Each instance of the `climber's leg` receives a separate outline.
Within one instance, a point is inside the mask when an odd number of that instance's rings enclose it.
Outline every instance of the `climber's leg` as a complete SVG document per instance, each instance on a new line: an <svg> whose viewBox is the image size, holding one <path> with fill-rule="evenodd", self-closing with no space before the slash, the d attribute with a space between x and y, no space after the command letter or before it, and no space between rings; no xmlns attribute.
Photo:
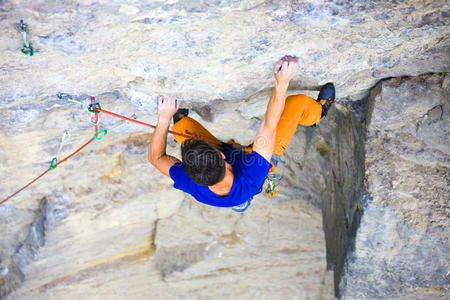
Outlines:
<svg viewBox="0 0 450 300"><path fill-rule="evenodd" d="M215 137L205 128L198 122L190 117L184 116L175 123L172 128L172 131L195 137L196 136L214 145L219 145L222 143ZM179 143L183 143L187 138L182 136L174 135L175 140Z"/></svg>
<svg viewBox="0 0 450 300"><path fill-rule="evenodd" d="M301 94L287 97L284 109L277 127L275 143L273 154L281 157L294 134L298 124L306 126L310 126L315 124L320 120L322 111L322 106L315 100L305 95Z"/></svg>

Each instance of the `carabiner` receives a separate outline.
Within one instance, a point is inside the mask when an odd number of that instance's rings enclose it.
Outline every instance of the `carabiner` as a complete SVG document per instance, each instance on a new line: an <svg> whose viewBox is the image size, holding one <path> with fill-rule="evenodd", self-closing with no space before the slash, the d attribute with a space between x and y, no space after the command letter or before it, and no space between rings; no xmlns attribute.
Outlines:
<svg viewBox="0 0 450 300"><path fill-rule="evenodd" d="M28 26L22 21L24 20L20 20L20 22L15 25L16 29L22 34L24 42L24 45L22 49L21 50L22 53L29 56L33 56L34 52L34 49L29 42L27 35L29 32Z"/></svg>
<svg viewBox="0 0 450 300"><path fill-rule="evenodd" d="M274 174L276 173L270 172L272 173L268 173L266 177L267 185L266 189L265 190L265 194L271 197L275 196L276 195L278 191L276 182L280 181L282 178L282 176L278 175Z"/></svg>
<svg viewBox="0 0 450 300"><path fill-rule="evenodd" d="M54 157L51 162L50 165L50 169L52 169L52 170L56 168L57 166L57 159L58 158Z"/></svg>
<svg viewBox="0 0 450 300"><path fill-rule="evenodd" d="M98 109L101 109L101 107L99 103L98 102L94 104L90 104L88 107L88 111L94 113L98 113L96 114L100 113L100 111L94 110L92 109L95 104L96 108L98 107Z"/></svg>
<svg viewBox="0 0 450 300"><path fill-rule="evenodd" d="M28 46L24 45L24 46L21 50L22 53L28 56L33 56L34 52L34 48L30 45Z"/></svg>
<svg viewBox="0 0 450 300"><path fill-rule="evenodd" d="M98 140L102 140L102 138L107 135L107 129L106 131L105 129L100 131L96 134L94 134L94 138ZM99 139L98 134L100 134L103 133L103 137L100 138Z"/></svg>

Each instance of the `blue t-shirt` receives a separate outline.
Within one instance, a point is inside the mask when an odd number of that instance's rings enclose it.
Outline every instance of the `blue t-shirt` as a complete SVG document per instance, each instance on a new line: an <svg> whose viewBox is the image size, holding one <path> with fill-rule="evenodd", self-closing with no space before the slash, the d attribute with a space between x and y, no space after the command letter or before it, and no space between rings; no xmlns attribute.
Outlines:
<svg viewBox="0 0 450 300"><path fill-rule="evenodd" d="M211 191L208 186L202 186L195 183L188 177L181 162L175 163L169 170L170 176L174 181L174 187L190 194L198 201L212 206L223 207L231 207L239 205L248 200L256 194L260 192L271 165L264 157L254 151L250 154L240 150L224 151L225 160L232 165L234 176L233 183L230 191L227 196L218 196Z"/></svg>

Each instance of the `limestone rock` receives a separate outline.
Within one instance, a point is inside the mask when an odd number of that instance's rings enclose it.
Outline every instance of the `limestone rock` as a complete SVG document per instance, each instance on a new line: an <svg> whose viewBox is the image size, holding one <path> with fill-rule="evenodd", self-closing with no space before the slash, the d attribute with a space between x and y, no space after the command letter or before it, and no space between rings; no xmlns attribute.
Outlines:
<svg viewBox="0 0 450 300"><path fill-rule="evenodd" d="M100 115L100 129L108 129L107 137L91 145L0 208L0 273L1 297L8 293L8 299L177 298L210 298L333 299L332 277L324 265L336 266L343 261L354 218L360 202L362 167L358 119L343 103L360 100L381 78L448 71L450 63L448 52L448 5L445 0L407 1L293 1L233 0L205 1L176 0L164 1L48 1L0 1L0 160L2 164L0 195L5 197L45 170L58 151L63 130L70 130L71 138L61 149L61 157L69 154L92 137L93 131L86 105L92 95L108 110L154 124L157 118L155 97L160 94L180 98L195 118L222 140L234 139L243 145L252 142L274 84L272 70L275 61L286 54L297 55L302 64L290 87L290 94L302 92L316 98L320 84L330 81L336 82L338 102L318 128L299 128L279 169L284 178L276 200L257 196L250 210L243 215L201 205L172 187L172 182L149 165L146 157L151 131L138 125L124 124L108 116ZM402 139L430 136L446 108L431 98L430 104L417 121L417 136L409 128ZM27 252L27 264L12 264L16 252L32 231L44 210L46 215L45 243ZM433 151L433 155L403 152L402 159L416 160L423 155L428 164L443 163L446 137L442 141L424 139L423 143ZM31 58L20 53L23 41L13 25L21 19L30 26L29 40L37 52ZM322 220L322 210L338 207L324 203L327 198L345 202L335 216ZM61 101L55 96L59 92L69 93L85 105ZM167 153L179 156L179 147L169 136ZM46 198L49 209L43 209L39 200ZM337 233L329 230L338 223Z"/></svg>
<svg viewBox="0 0 450 300"><path fill-rule="evenodd" d="M365 136L364 127L360 120L353 111L342 105L340 110L331 111L329 131L324 137L328 139L330 146L329 163L322 171L327 188L322 194L322 208L324 224L325 237L327 245L327 259L328 267L334 271L335 294L339 296L339 285L347 254L351 251L355 235L363 209L364 197L364 165L365 157L364 144Z"/></svg>
<svg viewBox="0 0 450 300"><path fill-rule="evenodd" d="M450 129L449 116L449 100L448 75L436 74L410 78L390 79L379 84L372 94L373 109L368 127L366 147L366 182L369 195L365 203L364 212L356 237L354 250L348 258L340 287L344 299L378 298L383 299L409 294L411 298L421 294L426 290L438 292L448 288L449 279L450 234L448 224L448 201L450 197L448 186L450 147L448 138ZM435 299L433 295L423 299Z"/></svg>
<svg viewBox="0 0 450 300"><path fill-rule="evenodd" d="M6 118L18 122L27 112L27 120L35 120L44 113L32 103L34 99L50 101L58 90L77 95L84 94L95 95L116 90L123 91L129 102L145 113L153 112L153 101L158 93L199 102L221 100L244 99L271 87L273 83L271 71L275 60L286 54L296 55L302 59L299 74L293 81L292 87L313 89L330 80L336 83L340 97L357 97L365 93L381 78L432 72L446 71L449 64L448 47L448 14L445 0L377 2L365 0L353 1L265 1L260 0L242 1L143 1L130 3L125 1L38 2L21 0L3 2L0 14L1 30L2 91L1 96L12 111L23 111L14 118ZM25 57L19 50L22 45L21 38L12 25L22 19L30 26L30 40L37 52L33 57ZM47 101L46 108L52 107Z"/></svg>

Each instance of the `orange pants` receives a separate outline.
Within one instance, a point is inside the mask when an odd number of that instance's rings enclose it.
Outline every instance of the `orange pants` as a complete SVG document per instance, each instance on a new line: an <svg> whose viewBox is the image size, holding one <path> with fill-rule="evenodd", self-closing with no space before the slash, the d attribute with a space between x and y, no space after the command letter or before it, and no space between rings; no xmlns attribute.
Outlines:
<svg viewBox="0 0 450 300"><path fill-rule="evenodd" d="M295 132L296 128L298 124L306 126L310 126L315 124L321 119L322 106L315 100L305 95L300 94L287 97L284 109L277 127L275 143L273 154L281 157L288 145ZM172 126L172 131L190 135L196 135L208 142L215 145L219 145L220 141L198 122L189 117L184 117ZM175 140L180 143L187 139L185 137L174 135ZM251 151L251 147L243 148L242 150L247 152Z"/></svg>

